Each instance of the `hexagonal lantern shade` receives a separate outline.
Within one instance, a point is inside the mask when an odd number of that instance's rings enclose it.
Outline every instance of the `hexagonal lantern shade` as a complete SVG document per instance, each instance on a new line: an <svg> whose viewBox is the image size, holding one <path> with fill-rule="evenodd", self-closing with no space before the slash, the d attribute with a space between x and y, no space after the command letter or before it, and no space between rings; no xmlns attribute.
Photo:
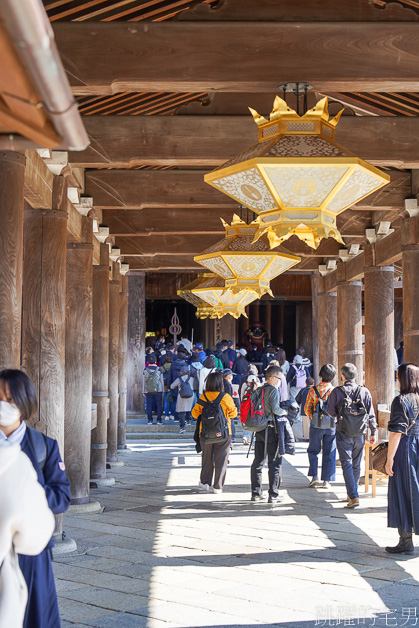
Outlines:
<svg viewBox="0 0 419 628"><path fill-rule="evenodd" d="M289 269L302 260L301 258L282 251L275 251L271 250L267 235L262 235L257 242L253 241L258 232L259 226L256 221L248 225L235 214L231 226L222 221L225 228L225 238L207 249L203 253L193 258L196 262L225 279L225 287L235 294L245 288L252 288L260 297L267 292L273 297L270 287L270 280Z"/></svg>
<svg viewBox="0 0 419 628"><path fill-rule="evenodd" d="M213 319L218 318L217 314L216 313L212 307L206 304L205 305L199 306L195 312L195 316L199 319L204 319L208 318Z"/></svg>
<svg viewBox="0 0 419 628"><path fill-rule="evenodd" d="M207 277L213 275L205 274L200 274L197 278L182 288L177 291L177 294L191 304L198 308L205 306L206 308L207 304L200 298L192 293L192 289L200 286L200 285Z"/></svg>
<svg viewBox="0 0 419 628"><path fill-rule="evenodd" d="M246 316L245 307L260 296L251 288L245 288L234 294L231 290L226 288L224 279L212 274L206 274L206 280L202 282L198 288L193 288L192 293L213 307L215 313L220 318L228 313L238 319L240 315Z"/></svg>
<svg viewBox="0 0 419 628"><path fill-rule="evenodd" d="M266 233L272 246L276 246L294 234L316 249L321 239L330 235L342 243L342 238L336 226L336 218L338 214L389 182L389 176L335 143L335 129L342 111L334 119L329 120L327 98L322 99L316 106L301 117L280 98L276 97L269 121L250 108L259 129L259 142L205 176L205 181L258 214L259 229L256 238Z"/></svg>

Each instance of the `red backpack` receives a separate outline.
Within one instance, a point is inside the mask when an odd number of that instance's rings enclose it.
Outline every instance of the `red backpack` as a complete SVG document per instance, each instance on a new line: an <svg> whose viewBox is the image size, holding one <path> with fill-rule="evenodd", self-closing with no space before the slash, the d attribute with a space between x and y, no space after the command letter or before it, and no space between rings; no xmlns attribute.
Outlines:
<svg viewBox="0 0 419 628"><path fill-rule="evenodd" d="M255 392L246 391L241 402L239 416L244 429L247 431L258 432L266 429L268 424L268 420L265 414L264 405L264 396L265 390L262 388L254 391Z"/></svg>

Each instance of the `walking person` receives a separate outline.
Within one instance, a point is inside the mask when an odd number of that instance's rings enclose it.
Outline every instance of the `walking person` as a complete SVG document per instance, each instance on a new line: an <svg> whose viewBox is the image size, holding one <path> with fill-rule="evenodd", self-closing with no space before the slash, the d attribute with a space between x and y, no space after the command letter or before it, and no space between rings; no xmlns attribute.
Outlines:
<svg viewBox="0 0 419 628"><path fill-rule="evenodd" d="M65 467L60 455L57 441L27 426L26 422L33 418L37 409L37 396L32 382L24 372L12 369L0 371L0 399L2 410L0 417L0 440L6 440L12 444L18 444L30 460L37 474L38 481L44 489L49 508L55 514L63 514L70 506L70 487L65 472ZM41 553L34 555L19 554L19 564L28 588L28 598L23 627L28 628L60 628L60 622L57 597L50 555L53 544L51 539Z"/></svg>
<svg viewBox="0 0 419 628"><path fill-rule="evenodd" d="M149 425L153 424L152 412L153 410L153 403L156 403L157 420L157 424L162 424L162 416L165 384L162 370L156 365L156 358L154 354L149 356L149 365L144 369L143 376L143 395L146 399L146 407L148 423Z"/></svg>
<svg viewBox="0 0 419 628"><path fill-rule="evenodd" d="M269 489L268 503L275 503L281 500L279 493L279 489L281 482L281 474L282 456L285 450L279 438L281 421L288 421L282 416L287 413L280 407L280 397L277 385L282 374L280 367L272 366L266 370L266 381L261 388L263 399L264 412L269 422L267 429L255 433L255 454L251 469L251 490L252 494L251 501L263 501L262 480L262 471L266 457L268 458Z"/></svg>
<svg viewBox="0 0 419 628"><path fill-rule="evenodd" d="M310 419L305 412L305 407L307 399L308 393L315 383L313 378L306 378L306 386L300 390L296 397L295 401L299 405L300 413L302 419L303 433L303 440L309 440Z"/></svg>
<svg viewBox="0 0 419 628"><path fill-rule="evenodd" d="M396 396L392 403L388 429L390 433L387 457L386 472L389 476L388 499L388 527L397 528L399 535L399 541L396 546L385 548L388 553L413 555L414 551L412 533L419 534L419 367L411 363L404 363L399 366L397 374L400 390L400 395Z"/></svg>
<svg viewBox="0 0 419 628"><path fill-rule="evenodd" d="M260 387L261 383L257 375L258 374L251 374L247 376L247 379L240 388L240 401L241 403L245 395L249 395L256 391L256 389ZM250 445L252 432L246 431L243 427L242 440L243 445Z"/></svg>
<svg viewBox="0 0 419 628"><path fill-rule="evenodd" d="M228 457L231 445L232 435L232 422L237 415L237 409L231 396L224 392L224 380L221 373L213 372L208 375L205 391L200 397L192 411L192 416L197 420L197 424L194 437L197 452L202 452L202 465L199 485L199 489L204 492L221 493L224 487L228 462Z"/></svg>
<svg viewBox="0 0 419 628"><path fill-rule="evenodd" d="M290 365L286 358L286 353L284 349L279 349L276 353L274 357L279 362L282 373L283 373L286 377L290 368Z"/></svg>
<svg viewBox="0 0 419 628"><path fill-rule="evenodd" d="M303 365L303 359L301 355L297 354L294 358L294 360L290 367L286 376L286 380L290 390L290 397L291 401L295 401L296 397L300 390L304 388L306 384L306 378L310 375L306 371Z"/></svg>
<svg viewBox="0 0 419 628"><path fill-rule="evenodd" d="M327 414L327 401L333 389L332 381L336 375L336 368L331 364L324 364L319 372L320 382L318 386L312 385L308 390L304 411L310 422L309 433L309 445L307 450L309 461L309 468L308 475L312 478L308 487L313 488L321 487L328 490L331 488L330 483L336 480L336 435L335 420ZM321 482L318 475L318 456L322 450Z"/></svg>
<svg viewBox="0 0 419 628"><path fill-rule="evenodd" d="M351 363L345 363L341 369L341 377L343 385L333 389L328 399L327 412L332 417L337 418L336 431L336 442L345 482L348 498L347 508L351 509L359 506L359 495L358 490L360 475L360 468L367 430L370 429L370 444L374 445L377 427L371 395L367 388L356 383L358 372L356 366Z"/></svg>
<svg viewBox="0 0 419 628"><path fill-rule="evenodd" d="M169 354L165 354L162 358L161 362L162 362L160 369L161 369L163 375L164 387L164 407L163 412L166 420L173 420L175 412L175 401L171 394L168 384L169 378L169 372L173 361L173 357Z"/></svg>
<svg viewBox="0 0 419 628"><path fill-rule="evenodd" d="M216 366L215 357L211 355L206 358L203 364L203 368L199 372L199 382L198 389L199 397L203 393L206 387L206 381L208 377L211 373L215 372Z"/></svg>
<svg viewBox="0 0 419 628"><path fill-rule="evenodd" d="M191 423L191 411L194 406L195 400L194 392L193 388L194 380L190 373L190 366L185 364L181 369L179 376L171 385L171 389L177 389L176 411L179 419L180 433L182 435L185 431L185 425Z"/></svg>

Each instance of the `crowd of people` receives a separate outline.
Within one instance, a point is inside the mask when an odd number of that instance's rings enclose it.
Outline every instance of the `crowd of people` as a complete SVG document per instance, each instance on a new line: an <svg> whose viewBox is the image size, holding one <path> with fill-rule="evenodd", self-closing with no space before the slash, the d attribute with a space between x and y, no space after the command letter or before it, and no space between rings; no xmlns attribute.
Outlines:
<svg viewBox="0 0 419 628"><path fill-rule="evenodd" d="M268 343L262 354L254 347L248 352L243 347L235 351L233 341L221 341L214 350L204 350L201 343L187 346L182 336L176 347L159 342L148 350L144 381L148 382L152 371L159 391L144 389L149 423L152 422L153 399L156 394L161 395L157 408L166 407L169 411L176 398L174 413L165 416L179 421L181 434L193 418L197 421L194 436L197 451L202 454L202 467L198 490L206 492L222 493L226 477L228 458L235 435L235 422L240 418L243 425L243 444L254 444L254 456L250 471L251 499L255 503L266 499L262 490L262 470L267 460L269 481L268 504L280 501L281 470L283 454L294 453L294 437L292 426L298 415L303 421L303 436L308 440L309 488L330 490L336 478L336 451L339 457L347 494L346 509L359 507L359 488L362 458L367 438L371 446L377 441L377 424L370 391L360 381L356 366L350 363L344 364L339 374L341 381L336 387L337 370L334 364L323 364L318 375L319 383L315 385L311 363L300 346L291 363L287 361L285 351ZM387 457L386 472L389 478L388 525L399 529L399 541L396 546L385 548L390 553L413 554L412 532L419 533L419 420L419 369L416 365L401 363L396 371L400 392L393 401L388 429L390 434ZM265 423L248 428L249 408L265 417ZM162 412L157 411L157 421L162 423ZM216 425L215 431L207 427Z"/></svg>

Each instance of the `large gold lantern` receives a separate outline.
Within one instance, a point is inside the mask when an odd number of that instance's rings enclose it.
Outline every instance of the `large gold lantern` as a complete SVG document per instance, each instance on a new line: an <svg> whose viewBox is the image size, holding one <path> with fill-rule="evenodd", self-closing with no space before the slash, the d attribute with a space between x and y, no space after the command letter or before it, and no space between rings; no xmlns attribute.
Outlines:
<svg viewBox="0 0 419 628"><path fill-rule="evenodd" d="M255 144L204 177L206 182L258 214L259 227L256 239L266 233L272 246L276 246L294 234L313 248L317 248L321 239L331 236L342 243L342 239L336 225L336 216L343 211L389 182L390 176L335 143L335 128L342 112L329 121L327 98L322 99L316 106L301 117L277 96L269 121L250 108L250 110L259 128L259 142Z"/></svg>
<svg viewBox="0 0 419 628"><path fill-rule="evenodd" d="M289 269L302 260L298 257L282 251L271 250L267 235L262 235L257 242L252 242L258 233L259 227L258 222L253 222L249 225L242 221L238 216L234 215L231 226L222 220L225 230L225 238L207 249L203 253L193 258L196 262L225 279L225 288L236 294L244 288L250 288L257 293L259 298L267 292L273 297L270 287L270 280Z"/></svg>
<svg viewBox="0 0 419 628"><path fill-rule="evenodd" d="M224 279L212 274L206 274L206 279L196 288L192 289L193 294L212 306L215 314L220 318L227 314L237 318L242 315L246 317L245 307L253 301L259 298L258 293L251 288L244 288L235 293L231 290L226 288Z"/></svg>

